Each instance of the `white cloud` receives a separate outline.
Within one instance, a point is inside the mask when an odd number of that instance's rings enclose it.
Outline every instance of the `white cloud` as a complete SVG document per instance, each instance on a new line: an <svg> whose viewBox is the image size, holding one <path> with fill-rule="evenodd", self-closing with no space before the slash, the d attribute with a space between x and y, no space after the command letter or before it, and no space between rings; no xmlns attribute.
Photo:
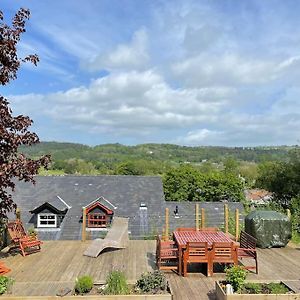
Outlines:
<svg viewBox="0 0 300 300"><path fill-rule="evenodd" d="M14 105L17 106L27 113L33 114L34 108L24 106L25 100L35 103L36 115L43 114L57 121L67 123L70 127L75 125L83 130L109 130L117 135L120 129L130 132L139 130L140 132L152 130L183 128L195 123L214 120L214 114L218 114L226 104L231 95L234 95L234 90L225 88L183 89L172 89L159 74L152 70L141 72L131 72L114 74L95 80L87 87L74 88L63 92L59 92L43 96L35 95L11 96Z"/></svg>
<svg viewBox="0 0 300 300"><path fill-rule="evenodd" d="M145 29L140 29L133 34L132 41L128 44L120 44L116 46L114 50L106 53L101 53L94 58L85 66L85 61L82 65L92 71L104 69L110 70L121 69L137 70L142 69L146 67L149 61L149 56L147 52L148 37Z"/></svg>
<svg viewBox="0 0 300 300"><path fill-rule="evenodd" d="M185 136L177 138L175 142L179 144L196 145L200 145L204 143L206 145L215 145L216 141L222 138L222 134L224 134L224 132L211 130L205 128L203 129L199 129L191 131L188 132Z"/></svg>
<svg viewBox="0 0 300 300"><path fill-rule="evenodd" d="M300 61L298 31L298 18L286 20L291 11L281 4L273 8L259 1L248 4L239 3L227 6L221 1L215 3L189 0L185 1L163 2L153 5L139 4L138 18L131 17L136 5L121 7L110 2L88 1L83 7L80 2L71 4L62 0L54 4L41 4L37 19L32 19L36 35L21 44L21 51L31 53L35 49L41 56L40 70L48 73L51 81L68 81L68 85L55 85L64 90L51 93L10 96L17 112L28 114L38 120L50 120L67 137L70 128L76 132L89 135L92 139L99 132L113 137L120 142L135 136L142 136L141 142L154 141L173 141L184 144L241 145L295 143L299 136ZM91 79L91 71L100 71L102 78Z"/></svg>
<svg viewBox="0 0 300 300"><path fill-rule="evenodd" d="M175 63L173 67L174 74L177 76L187 84L191 86L209 86L214 85L237 86L241 84L261 84L269 82L277 77L275 70L276 66L276 62L272 61L248 59L234 54L216 55L211 56L211 55L204 54L189 58L181 62Z"/></svg>

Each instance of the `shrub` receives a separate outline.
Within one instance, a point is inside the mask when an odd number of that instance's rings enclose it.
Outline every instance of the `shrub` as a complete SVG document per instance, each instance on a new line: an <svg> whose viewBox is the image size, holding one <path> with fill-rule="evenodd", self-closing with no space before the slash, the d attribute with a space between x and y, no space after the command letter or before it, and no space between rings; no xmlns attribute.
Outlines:
<svg viewBox="0 0 300 300"><path fill-rule="evenodd" d="M4 294L7 290L13 283L14 282L12 278L0 275L0 295Z"/></svg>
<svg viewBox="0 0 300 300"><path fill-rule="evenodd" d="M157 270L155 271L142 274L141 278L137 281L136 286L139 289L144 293L151 293L155 294L162 291L166 291L168 286L167 281L164 274L160 271Z"/></svg>
<svg viewBox="0 0 300 300"><path fill-rule="evenodd" d="M32 227L28 229L28 232L30 236L35 237L37 236L37 232L36 232L35 228Z"/></svg>
<svg viewBox="0 0 300 300"><path fill-rule="evenodd" d="M226 268L226 281L232 285L234 291L239 292L241 288L244 284L246 278L247 272L246 270L239 266L233 266L229 268Z"/></svg>
<svg viewBox="0 0 300 300"><path fill-rule="evenodd" d="M267 283L267 288L269 289L271 294L284 294L288 292L289 290L286 286L280 283L269 283L268 285Z"/></svg>
<svg viewBox="0 0 300 300"><path fill-rule="evenodd" d="M109 295L120 295L129 294L130 291L126 281L126 278L124 274L120 271L114 270L116 271L112 271L108 276L107 281L107 286L104 290L103 293Z"/></svg>
<svg viewBox="0 0 300 300"><path fill-rule="evenodd" d="M242 287L241 294L246 294L244 293L251 294L258 294L262 293L262 285L259 283L248 283L246 284Z"/></svg>
<svg viewBox="0 0 300 300"><path fill-rule="evenodd" d="M75 288L76 293L82 294L87 293L93 288L93 278L91 276L85 275L76 279Z"/></svg>

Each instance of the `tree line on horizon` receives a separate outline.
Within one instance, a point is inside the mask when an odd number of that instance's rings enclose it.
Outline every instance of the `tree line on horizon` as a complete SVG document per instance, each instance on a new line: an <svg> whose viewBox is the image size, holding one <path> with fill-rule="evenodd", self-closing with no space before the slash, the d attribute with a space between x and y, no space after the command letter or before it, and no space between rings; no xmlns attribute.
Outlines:
<svg viewBox="0 0 300 300"><path fill-rule="evenodd" d="M225 161L230 158L236 160L245 170L245 164L253 168L252 164L262 163L268 161L281 161L286 159L288 151L294 147L283 146L279 147L217 147L192 147L167 144L142 144L134 146L127 146L119 144L105 144L92 147L85 145L72 143L42 142L38 144L30 147L21 147L20 151L33 158L37 158L45 154L50 154L52 158L52 163L49 169L59 171L66 174L89 174L93 175L100 174L142 175L151 175L164 174L169 167L177 166L180 164L191 164L199 167L203 169L220 168Z"/></svg>

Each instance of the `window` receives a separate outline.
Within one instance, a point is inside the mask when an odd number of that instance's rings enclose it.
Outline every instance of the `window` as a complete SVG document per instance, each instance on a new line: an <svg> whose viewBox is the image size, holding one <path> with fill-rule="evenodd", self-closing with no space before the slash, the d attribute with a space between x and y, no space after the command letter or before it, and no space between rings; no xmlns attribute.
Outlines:
<svg viewBox="0 0 300 300"><path fill-rule="evenodd" d="M55 214L49 213L40 213L42 214L38 214L38 218L37 227L51 227L56 228L57 224L57 216Z"/></svg>
<svg viewBox="0 0 300 300"><path fill-rule="evenodd" d="M106 227L107 223L107 219L106 215L105 215L98 213L89 213L88 216L88 227Z"/></svg>

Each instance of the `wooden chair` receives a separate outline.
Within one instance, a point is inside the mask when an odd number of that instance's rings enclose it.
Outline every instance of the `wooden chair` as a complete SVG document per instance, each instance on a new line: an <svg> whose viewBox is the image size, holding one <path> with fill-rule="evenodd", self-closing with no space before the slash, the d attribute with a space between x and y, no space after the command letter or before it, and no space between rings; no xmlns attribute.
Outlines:
<svg viewBox="0 0 300 300"><path fill-rule="evenodd" d="M3 275L11 271L11 269L7 268L3 262L1 260L0 262L0 275Z"/></svg>
<svg viewBox="0 0 300 300"><path fill-rule="evenodd" d="M213 267L214 263L230 264L234 264L237 265L238 263L236 252L236 250L233 242L213 242L212 249L210 255L211 268L210 273L212 277L213 273Z"/></svg>
<svg viewBox="0 0 300 300"><path fill-rule="evenodd" d="M254 237L247 233L243 231L241 231L240 238L240 245L237 249L237 255L238 259L242 262L244 268L249 270L254 269L255 269L257 275L258 273L258 261L256 247L256 240ZM252 265L245 265L245 260L243 259L251 259L255 261L255 265L251 264Z"/></svg>
<svg viewBox="0 0 300 300"><path fill-rule="evenodd" d="M178 270L178 247L177 247L175 242L173 241L163 241L159 235L157 238L156 259L156 263L159 270Z"/></svg>
<svg viewBox="0 0 300 300"><path fill-rule="evenodd" d="M188 242L187 245L185 252L184 250L183 259L183 276L187 276L187 267L188 263L206 263L208 264L209 255L208 254L208 246L207 242Z"/></svg>
<svg viewBox="0 0 300 300"><path fill-rule="evenodd" d="M175 230L177 231L196 231L196 228L194 227L190 227L186 228L184 227L180 227Z"/></svg>
<svg viewBox="0 0 300 300"><path fill-rule="evenodd" d="M11 239L12 243L12 248L16 248L20 250L23 256L36 252L39 252L41 249L41 244L43 243L34 236L31 236L27 234L21 221L17 219L18 220L10 221L7 224L7 229Z"/></svg>

